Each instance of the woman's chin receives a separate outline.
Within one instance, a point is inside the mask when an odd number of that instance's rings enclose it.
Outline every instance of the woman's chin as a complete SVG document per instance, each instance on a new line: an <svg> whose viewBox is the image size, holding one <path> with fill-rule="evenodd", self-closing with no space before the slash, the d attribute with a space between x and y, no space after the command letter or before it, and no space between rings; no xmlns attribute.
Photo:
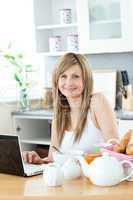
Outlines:
<svg viewBox="0 0 133 200"><path fill-rule="evenodd" d="M69 95L66 95L66 98L69 100L74 100L75 98L75 100L80 98L81 96L81 94L73 94Z"/></svg>

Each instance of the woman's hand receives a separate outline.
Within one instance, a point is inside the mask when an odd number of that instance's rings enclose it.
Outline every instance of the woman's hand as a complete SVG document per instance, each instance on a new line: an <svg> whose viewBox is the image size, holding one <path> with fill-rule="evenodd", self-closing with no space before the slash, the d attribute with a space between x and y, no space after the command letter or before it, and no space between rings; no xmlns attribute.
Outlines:
<svg viewBox="0 0 133 200"><path fill-rule="evenodd" d="M23 160L26 162L36 164L42 164L46 162L42 159L40 157L35 151L24 151L22 154Z"/></svg>

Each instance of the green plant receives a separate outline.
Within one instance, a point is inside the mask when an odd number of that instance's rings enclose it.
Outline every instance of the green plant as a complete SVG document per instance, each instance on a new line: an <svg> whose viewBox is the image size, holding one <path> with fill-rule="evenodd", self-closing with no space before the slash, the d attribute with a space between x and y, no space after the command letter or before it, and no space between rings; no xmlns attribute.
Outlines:
<svg viewBox="0 0 133 200"><path fill-rule="evenodd" d="M5 66L10 65L11 68L12 66L12 73L13 77L16 82L16 84L19 88L20 98L20 104L22 109L26 109L29 105L29 100L28 96L29 96L27 88L28 89L31 85L31 78L29 81L29 76L28 76L31 72L35 71L35 69L32 64L25 64L25 59L23 54L17 52L12 50L11 45L9 45L8 49L5 51L0 51L2 54L3 58L5 61Z"/></svg>
<svg viewBox="0 0 133 200"><path fill-rule="evenodd" d="M17 86L21 87L26 88L30 86L30 81L28 79L28 74L31 72L35 71L35 69L32 64L26 64L25 62L25 58L23 54L13 50L12 45L13 44L9 43L7 50L0 50L0 52L1 52L6 63L5 65L10 65L12 68L13 77L17 84Z"/></svg>
<svg viewBox="0 0 133 200"><path fill-rule="evenodd" d="M28 73L33 71L33 66L30 64L24 64L23 59L24 58L22 54L16 54L14 55L10 53L6 53L5 52L4 57L13 67L13 75L16 82L19 87L28 87L30 83L29 82L27 79L27 75Z"/></svg>

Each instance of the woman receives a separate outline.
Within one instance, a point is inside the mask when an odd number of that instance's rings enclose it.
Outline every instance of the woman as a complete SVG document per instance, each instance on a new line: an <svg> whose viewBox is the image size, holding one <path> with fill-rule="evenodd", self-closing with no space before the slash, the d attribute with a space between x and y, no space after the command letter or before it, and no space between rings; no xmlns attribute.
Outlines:
<svg viewBox="0 0 133 200"><path fill-rule="evenodd" d="M31 163L42 163L49 162L53 160L52 156L53 146L59 148L63 151L71 151L75 149L79 149L85 152L93 152L95 144L101 143L106 141L111 138L118 138L118 133L117 126L114 114L109 104L106 99L101 93L93 94L93 84L92 73L90 68L86 59L83 55L72 53L68 53L60 59L58 64L53 73L53 88L54 110L54 117L52 123L51 140L51 144L49 149L49 153L47 158L41 159L37 153L33 151L31 152L23 152L24 161L25 160Z"/></svg>

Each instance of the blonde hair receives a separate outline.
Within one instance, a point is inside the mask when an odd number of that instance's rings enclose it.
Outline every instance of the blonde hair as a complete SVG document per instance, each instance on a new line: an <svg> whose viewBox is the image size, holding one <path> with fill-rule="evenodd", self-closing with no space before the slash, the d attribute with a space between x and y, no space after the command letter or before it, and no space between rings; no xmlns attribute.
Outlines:
<svg viewBox="0 0 133 200"><path fill-rule="evenodd" d="M82 71L84 88L83 90L82 97L81 107L78 119L77 125L74 131L75 135L75 142L79 141L82 135L83 130L86 124L87 118L87 114L90 107L90 101L92 94L93 88L93 84L92 73L86 58L83 55L79 54L72 53L68 53L63 56L62 56L57 65L53 73L52 81L53 85L53 89L54 109L54 120L57 133L57 138L59 146L60 145L62 141L64 135L64 131L69 129L71 126L70 107L66 97L62 94L61 93L58 88L58 81L61 74L74 65L78 64L80 67Z"/></svg>

